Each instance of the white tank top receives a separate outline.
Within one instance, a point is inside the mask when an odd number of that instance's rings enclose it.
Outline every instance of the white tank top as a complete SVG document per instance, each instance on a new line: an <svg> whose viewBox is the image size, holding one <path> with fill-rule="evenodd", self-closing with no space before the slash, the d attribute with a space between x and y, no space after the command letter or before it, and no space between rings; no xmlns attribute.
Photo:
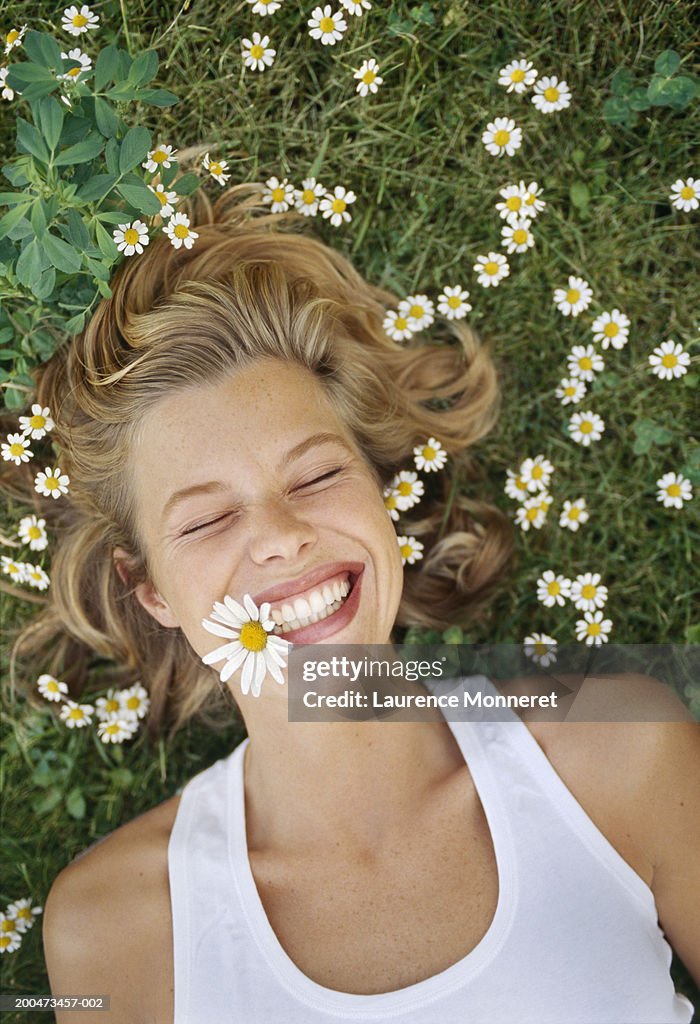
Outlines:
<svg viewBox="0 0 700 1024"><path fill-rule="evenodd" d="M499 889L496 911L488 930L471 953L441 972L409 987L381 994L352 994L325 988L301 972L284 950L270 925L256 887L247 853L243 769L247 738L232 753L193 777L184 787L167 849L174 941L174 1024L328 1024L339 1021L414 1024L689 1024L694 1008L687 998L675 992L669 969L673 953L659 925L652 891L611 845L567 788L528 729L514 712L498 711L508 721L473 720L477 709L470 709L471 721L448 722L466 762L489 824L497 865ZM497 691L480 675L463 681L464 687Z"/></svg>

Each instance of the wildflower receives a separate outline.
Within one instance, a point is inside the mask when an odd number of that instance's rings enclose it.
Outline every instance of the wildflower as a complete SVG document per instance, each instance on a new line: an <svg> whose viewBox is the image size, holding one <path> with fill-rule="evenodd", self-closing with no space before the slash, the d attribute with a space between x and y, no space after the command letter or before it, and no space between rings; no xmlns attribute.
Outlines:
<svg viewBox="0 0 700 1024"><path fill-rule="evenodd" d="M441 470L447 462L447 454L440 443L435 438L431 437L422 445L420 445L413 449L414 460L417 470L425 472L431 472Z"/></svg>
<svg viewBox="0 0 700 1024"><path fill-rule="evenodd" d="M226 173L228 166L227 161L216 161L210 160L208 151L203 158L202 165L219 184L223 186L231 175Z"/></svg>
<svg viewBox="0 0 700 1024"><path fill-rule="evenodd" d="M622 349L628 341L628 329L630 325L630 319L616 308L609 312L604 312L595 319L591 328L593 332L595 342L600 342L603 349L607 349L611 344L615 349Z"/></svg>
<svg viewBox="0 0 700 1024"><path fill-rule="evenodd" d="M532 182L524 189L524 181L520 181L520 187L522 193L524 190L524 214L532 218L534 217L545 208L546 202L541 198L542 189L538 186L537 182Z"/></svg>
<svg viewBox="0 0 700 1024"><path fill-rule="evenodd" d="M66 53L62 52L61 56L64 60L69 59L73 61L78 62L78 66L71 68L63 74L57 75L57 79L61 80L74 81L84 72L92 70L92 62L89 56L85 54L78 48L74 48Z"/></svg>
<svg viewBox="0 0 700 1024"><path fill-rule="evenodd" d="M369 10L372 6L370 0L340 0L342 6L346 11L348 13L355 16L362 16L364 10Z"/></svg>
<svg viewBox="0 0 700 1024"><path fill-rule="evenodd" d="M554 468L551 462L543 455L539 454L534 459L530 458L525 459L522 463L519 470L519 476L525 483L529 492L545 490L546 491L549 485Z"/></svg>
<svg viewBox="0 0 700 1024"><path fill-rule="evenodd" d="M399 341L412 337L414 333L409 324L408 318L400 311L388 311L383 322L383 327L386 333L393 339Z"/></svg>
<svg viewBox="0 0 700 1024"><path fill-rule="evenodd" d="M39 493L45 496L52 496L55 500L62 494L67 494L70 481L69 475L61 474L60 467L46 467L44 471L38 472L35 477L35 490Z"/></svg>
<svg viewBox="0 0 700 1024"><path fill-rule="evenodd" d="M161 209L160 214L163 219L170 217L174 212L174 206L179 201L179 197L175 191L169 191L161 184L154 186L149 185L148 187L158 199L161 204Z"/></svg>
<svg viewBox="0 0 700 1024"><path fill-rule="evenodd" d="M161 168L166 169L170 167L177 150L173 150L172 146L168 145L161 145L148 152L146 160L142 163L142 167L148 171L154 173Z"/></svg>
<svg viewBox="0 0 700 1024"><path fill-rule="evenodd" d="M487 256L478 256L477 261L473 268L478 275L478 283L485 287L494 286L498 286L501 280L509 275L510 270L508 262L503 254L494 252L489 252Z"/></svg>
<svg viewBox="0 0 700 1024"><path fill-rule="evenodd" d="M530 221L526 218L516 220L514 219L504 226L501 231L502 239L502 244L506 246L509 254L514 252L519 253L526 252L528 248L534 246L535 241L534 237L530 231Z"/></svg>
<svg viewBox="0 0 700 1024"><path fill-rule="evenodd" d="M5 913L0 912L0 953L13 952L21 945L21 935L16 925L15 921L7 917Z"/></svg>
<svg viewBox="0 0 700 1024"><path fill-rule="evenodd" d="M572 502L565 499L559 521L559 526L563 528L567 528L574 532L578 531L580 525L586 522L589 518L585 498L580 498Z"/></svg>
<svg viewBox="0 0 700 1024"><path fill-rule="evenodd" d="M582 413L574 413L569 421L568 428L573 440L587 447L592 442L600 439L605 428L604 422L600 416L590 411Z"/></svg>
<svg viewBox="0 0 700 1024"><path fill-rule="evenodd" d="M535 529L540 529L546 520L547 508L547 500L544 500L542 494L525 500L517 510L515 514L515 521L525 533L532 527ZM549 495L544 495L545 499L547 499Z"/></svg>
<svg viewBox="0 0 700 1024"><path fill-rule="evenodd" d="M333 193L328 192L320 203L320 209L325 219L330 218L331 224L336 227L341 225L343 221L350 222L351 216L347 209L347 205L356 201L356 195L351 191L347 191L343 186L336 186Z"/></svg>
<svg viewBox="0 0 700 1024"><path fill-rule="evenodd" d="M34 453L29 446L30 442L24 433L7 434L7 442L3 442L1 447L2 453L2 458L7 461L13 461L17 465L28 462Z"/></svg>
<svg viewBox="0 0 700 1024"><path fill-rule="evenodd" d="M601 577L599 573L585 573L577 576L571 584L571 599L578 611L593 611L597 608L601 608L605 605L608 595L608 588L600 583Z"/></svg>
<svg viewBox="0 0 700 1024"><path fill-rule="evenodd" d="M542 633L534 633L524 639L524 653L534 661L544 667L556 661L556 654L557 642L554 638Z"/></svg>
<svg viewBox="0 0 700 1024"><path fill-rule="evenodd" d="M536 82L532 98L532 102L540 112L548 114L569 107L571 100L571 94L566 81L560 80L555 76L545 76Z"/></svg>
<svg viewBox="0 0 700 1024"><path fill-rule="evenodd" d="M400 511L405 511L417 504L424 493L424 485L415 472L406 470L402 470L395 477L391 485L396 495L397 501L397 505Z"/></svg>
<svg viewBox="0 0 700 1024"><path fill-rule="evenodd" d="M141 254L145 246L149 244L149 240L148 229L145 223L140 220L136 220L135 222L120 224L118 228L113 231L113 238L117 245L118 250L127 256L131 256L136 253Z"/></svg>
<svg viewBox="0 0 700 1024"><path fill-rule="evenodd" d="M33 404L31 408L31 416L19 416L19 425L23 432L33 439L41 439L45 434L53 429L55 425L50 415L49 407L43 407L39 404Z"/></svg>
<svg viewBox="0 0 700 1024"><path fill-rule="evenodd" d="M37 681L37 688L43 697L50 701L62 701L63 695L68 693L68 687L66 683L58 680L52 675L46 673L41 675Z"/></svg>
<svg viewBox="0 0 700 1024"><path fill-rule="evenodd" d="M472 306L467 301L470 295L469 291L463 289L459 286L450 287L446 286L443 291L438 297L438 312L449 320L460 319L465 317L468 312L472 310Z"/></svg>
<svg viewBox="0 0 700 1024"><path fill-rule="evenodd" d="M383 80L378 74L379 69L376 59L372 58L364 61L359 69L355 70L353 77L359 81L356 90L362 97L366 96L369 92L376 93Z"/></svg>
<svg viewBox="0 0 700 1024"><path fill-rule="evenodd" d="M273 15L281 6L282 0L247 0L248 3L252 5L252 13L261 15L262 16Z"/></svg>
<svg viewBox="0 0 700 1024"><path fill-rule="evenodd" d="M546 606L551 607L555 605L564 606L566 599L570 598L571 588L571 581L562 575L556 574L551 570L546 570L543 574L537 581L537 599Z"/></svg>
<svg viewBox="0 0 700 1024"><path fill-rule="evenodd" d="M142 719L146 716L150 706L150 699L146 690L140 683L136 682L129 688L120 691L120 700L123 708L128 714L133 715L138 719Z"/></svg>
<svg viewBox="0 0 700 1024"><path fill-rule="evenodd" d="M347 24L344 19L341 10L331 15L331 6L326 4L323 8L319 6L314 9L311 18L306 22L310 27L310 34L312 38L319 39L323 45L335 45L336 41L340 40L347 28Z"/></svg>
<svg viewBox="0 0 700 1024"><path fill-rule="evenodd" d="M15 922L16 930L21 933L28 931L33 926L35 917L43 912L43 906L32 906L32 901L28 898L22 898L12 902L7 907L5 912L6 918Z"/></svg>
<svg viewBox="0 0 700 1024"><path fill-rule="evenodd" d="M555 290L553 300L563 314L575 316L587 308L592 299L592 290L585 280L571 275L568 279L568 288L559 288Z"/></svg>
<svg viewBox="0 0 700 1024"><path fill-rule="evenodd" d="M385 487L383 493L384 505L393 521L398 521L400 511L398 505L397 495L395 489L390 485Z"/></svg>
<svg viewBox="0 0 700 1024"><path fill-rule="evenodd" d="M26 563L16 561L5 554L0 557L0 564L3 572L12 578L14 582L25 582L25 567Z"/></svg>
<svg viewBox="0 0 700 1024"><path fill-rule="evenodd" d="M0 68L0 85L1 93L0 92L1 98L10 101L14 99L15 91L6 84L6 80L9 70L6 66L5 67Z"/></svg>
<svg viewBox="0 0 700 1024"><path fill-rule="evenodd" d="M496 204L496 209L499 211L501 218L508 220L519 219L523 216L525 198L524 185L523 181L518 185L511 185L503 187L499 191L499 195L505 200Z"/></svg>
<svg viewBox="0 0 700 1024"><path fill-rule="evenodd" d="M567 358L568 362L567 368L570 376L589 382L593 380L596 373L604 370L604 359L591 344L586 346L574 346Z"/></svg>
<svg viewBox="0 0 700 1024"><path fill-rule="evenodd" d="M95 710L93 706L88 704L80 704L77 702L69 699L64 702L59 713L60 717L66 724L70 728L82 728L90 724L92 716Z"/></svg>
<svg viewBox="0 0 700 1024"><path fill-rule="evenodd" d="M401 555L403 565L409 564L413 564L418 560L422 559L424 547L422 543L412 536L398 536L397 539Z"/></svg>
<svg viewBox="0 0 700 1024"><path fill-rule="evenodd" d="M498 84L507 87L507 92L523 93L535 82L538 73L530 60L516 60L508 64L499 71Z"/></svg>
<svg viewBox="0 0 700 1024"><path fill-rule="evenodd" d="M25 563L25 581L35 588L41 590L47 589L50 583L50 579L47 573L38 565L34 565L29 563Z"/></svg>
<svg viewBox="0 0 700 1024"><path fill-rule="evenodd" d="M250 691L254 697L260 696L262 681L268 671L279 684L284 684L284 678L280 669L285 666L289 642L280 636L270 633L275 627L274 621L269 617L270 603L263 603L259 610L249 594L244 594L243 606L228 595L224 596L224 603L214 602L213 622L204 618L201 625L210 632L231 641L203 656L202 661L208 665L225 659L225 663L220 672L220 681L225 683L242 664L241 688L243 695Z"/></svg>
<svg viewBox="0 0 700 1024"><path fill-rule="evenodd" d="M317 214L321 197L325 194L326 190L324 186L312 177L303 180L301 189L294 189L294 203L296 210L306 216L314 216Z"/></svg>
<svg viewBox="0 0 700 1024"><path fill-rule="evenodd" d="M610 619L603 619L603 612L599 610L594 612L588 611L584 613L583 619L577 620L575 625L576 633L576 637L579 642L585 639L586 646L600 645L607 641L609 632L611 631L613 623Z"/></svg>
<svg viewBox="0 0 700 1024"><path fill-rule="evenodd" d="M199 237L198 233L193 231L190 226L190 219L186 214L180 213L175 213L168 221L163 230L168 236L173 246L178 249L183 245L188 249L192 248L195 240Z"/></svg>
<svg viewBox="0 0 700 1024"><path fill-rule="evenodd" d="M496 118L494 122L489 122L486 129L482 135L482 140L488 152L495 156L501 156L505 153L511 157L522 144L522 129L516 128L514 120L507 118Z"/></svg>
<svg viewBox="0 0 700 1024"><path fill-rule="evenodd" d="M667 340L657 347L649 357L649 363L653 371L659 378L668 380L681 377L687 372L687 367L690 361L690 356L679 343L675 343L671 340Z"/></svg>
<svg viewBox="0 0 700 1024"><path fill-rule="evenodd" d="M94 14L87 5L82 5L79 10L77 6L71 6L64 10L62 18L62 28L73 36L77 36L97 27L99 23L99 19L98 15Z"/></svg>
<svg viewBox="0 0 700 1024"><path fill-rule="evenodd" d="M131 722L122 717L113 715L108 718L100 722L97 727L97 734L103 743L121 743L133 736L135 731Z"/></svg>
<svg viewBox="0 0 700 1024"><path fill-rule="evenodd" d="M257 32L253 32L252 40L245 38L242 41L242 56L246 67L253 70L263 71L273 64L276 54L276 50L268 46L270 40L268 35L262 36Z"/></svg>
<svg viewBox="0 0 700 1024"><path fill-rule="evenodd" d="M504 490L508 497L518 501L524 501L528 495L528 491L527 482L519 475L508 469L507 472L507 479Z"/></svg>
<svg viewBox="0 0 700 1024"><path fill-rule="evenodd" d="M434 322L434 303L424 294L418 295L409 295L399 303L399 310L408 320L409 325L412 331L417 332L428 326Z"/></svg>
<svg viewBox="0 0 700 1024"><path fill-rule="evenodd" d="M5 35L5 55L9 54L13 48L20 46L23 38L28 26L25 24L19 29L12 29Z"/></svg>
<svg viewBox="0 0 700 1024"><path fill-rule="evenodd" d="M679 178L671 187L671 193L669 196L672 206L681 211L686 212L697 209L700 204L700 180L690 177L684 180Z"/></svg>
<svg viewBox="0 0 700 1024"><path fill-rule="evenodd" d="M586 385L581 377L563 378L559 386L555 391L555 396L561 400L561 404L565 405L570 403L577 404L585 395L587 390Z"/></svg>
<svg viewBox="0 0 700 1024"><path fill-rule="evenodd" d="M689 480L679 473L668 472L656 481L657 493L657 500L663 503L664 507L673 507L679 509L683 508L683 503L692 499L693 491Z"/></svg>
<svg viewBox="0 0 700 1024"><path fill-rule="evenodd" d="M45 521L43 518L39 519L33 514L28 516L23 517L20 521L17 533L19 538L33 550L42 550L46 548L48 544L48 540L45 528Z"/></svg>
<svg viewBox="0 0 700 1024"><path fill-rule="evenodd" d="M107 697L100 697L95 701L97 718L101 721L107 721L111 718L120 714L123 710L123 706L121 696L122 691L115 688L110 688L107 693Z"/></svg>
<svg viewBox="0 0 700 1024"><path fill-rule="evenodd" d="M271 204L271 213L287 212L294 201L294 186L288 182L286 177L280 182L276 177L272 177L265 182L265 189L262 196L263 202Z"/></svg>

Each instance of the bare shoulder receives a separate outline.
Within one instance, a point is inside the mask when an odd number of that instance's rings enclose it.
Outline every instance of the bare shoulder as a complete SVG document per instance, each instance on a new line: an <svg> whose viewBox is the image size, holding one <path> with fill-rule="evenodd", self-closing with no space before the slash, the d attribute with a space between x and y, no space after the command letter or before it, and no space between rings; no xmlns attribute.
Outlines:
<svg viewBox="0 0 700 1024"><path fill-rule="evenodd" d="M43 926L44 953L53 994L101 994L110 996L110 1021L114 1024L140 1024L155 1019L149 1007L155 977L169 977L172 989L172 928L169 893L167 847L180 798L176 795L122 826L82 852L58 874L51 887L44 907ZM75 1012L58 1012L56 1024L64 1024L77 1019ZM87 1011L80 1011L80 1024L92 1024L92 1015ZM104 1012L95 1012L94 1024L104 1024Z"/></svg>

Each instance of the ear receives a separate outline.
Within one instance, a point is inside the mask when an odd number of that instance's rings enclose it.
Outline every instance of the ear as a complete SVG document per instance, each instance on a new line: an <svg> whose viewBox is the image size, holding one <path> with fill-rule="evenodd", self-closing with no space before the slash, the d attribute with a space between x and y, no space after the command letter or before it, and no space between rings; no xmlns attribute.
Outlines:
<svg viewBox="0 0 700 1024"><path fill-rule="evenodd" d="M158 591L152 581L149 579L136 585L133 592L144 609L162 625L169 628L179 627L180 623L169 605ZM116 570L123 582L128 586L130 582L130 570L134 568L134 559L126 550L116 546L113 550L113 562Z"/></svg>

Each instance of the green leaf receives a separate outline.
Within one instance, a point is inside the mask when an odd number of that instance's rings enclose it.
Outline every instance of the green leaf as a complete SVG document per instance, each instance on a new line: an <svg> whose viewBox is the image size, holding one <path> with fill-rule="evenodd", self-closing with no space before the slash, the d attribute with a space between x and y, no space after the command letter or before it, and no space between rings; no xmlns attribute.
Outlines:
<svg viewBox="0 0 700 1024"><path fill-rule="evenodd" d="M112 262L118 258L119 254L116 244L111 236L99 222L95 219L95 233L97 242L100 249L104 256Z"/></svg>
<svg viewBox="0 0 700 1024"><path fill-rule="evenodd" d="M179 196L186 196L192 194L200 184L200 177L196 174L191 172L174 181L173 187Z"/></svg>
<svg viewBox="0 0 700 1024"><path fill-rule="evenodd" d="M92 177L82 186L77 191L76 197L83 202L91 202L100 198L111 190L118 177L118 174L100 174Z"/></svg>
<svg viewBox="0 0 700 1024"><path fill-rule="evenodd" d="M679 76L668 83L665 93L667 97L667 102L677 110L682 110L693 100L697 93L698 87L694 80L686 76Z"/></svg>
<svg viewBox="0 0 700 1024"><path fill-rule="evenodd" d="M27 152L44 163L48 163L50 159L50 153L42 136L38 129L22 118L18 116L17 121L17 141L18 147L22 147L20 151Z"/></svg>
<svg viewBox="0 0 700 1024"><path fill-rule="evenodd" d="M35 298L44 299L48 298L55 288L56 272L52 266L42 272L40 279L33 287L33 294Z"/></svg>
<svg viewBox="0 0 700 1024"><path fill-rule="evenodd" d="M66 273L76 273L82 265L82 259L80 253L72 246L59 237L48 232L42 240L46 252L53 266Z"/></svg>
<svg viewBox="0 0 700 1024"><path fill-rule="evenodd" d="M51 34L30 30L25 35L23 41L23 50L29 60L42 67L56 68L61 65L61 52L60 47Z"/></svg>
<svg viewBox="0 0 700 1024"><path fill-rule="evenodd" d="M93 159L101 153L104 147L105 141L103 137L97 134L90 135L82 141L75 144L60 152L54 159L54 164L58 166L85 163Z"/></svg>
<svg viewBox="0 0 700 1024"><path fill-rule="evenodd" d="M20 90L25 95L25 87L33 83L50 83L53 87L57 82L52 72L45 67L29 62L23 62L9 67L8 71L7 82L11 88Z"/></svg>
<svg viewBox="0 0 700 1024"><path fill-rule="evenodd" d="M611 81L611 91L614 97L624 97L628 95L634 87L635 83L635 75L628 69L623 68L616 72Z"/></svg>
<svg viewBox="0 0 700 1024"><path fill-rule="evenodd" d="M41 198L37 198L33 204L30 218L30 222L34 233L38 236L43 236L47 228L47 220L45 203Z"/></svg>
<svg viewBox="0 0 700 1024"><path fill-rule="evenodd" d="M666 50L659 55L655 62L654 67L655 71L660 75L668 77L674 74L679 68L681 63L681 59L678 53L673 50Z"/></svg>
<svg viewBox="0 0 700 1024"><path fill-rule="evenodd" d="M178 97L173 93L168 90L162 89L140 89L136 98L143 103L160 107L168 107L178 103Z"/></svg>
<svg viewBox="0 0 700 1024"><path fill-rule="evenodd" d="M43 796L34 799L32 803L32 808L35 814L40 815L47 814L56 807L63 797L63 791L59 786L54 786L49 788Z"/></svg>
<svg viewBox="0 0 700 1024"><path fill-rule="evenodd" d="M107 283L101 280L97 280L97 286L98 290L105 298L110 299L112 296L112 292Z"/></svg>
<svg viewBox="0 0 700 1024"><path fill-rule="evenodd" d="M668 99L667 89L670 84L669 79L659 75L654 75L651 80L647 89L648 98L652 106L662 106L667 105Z"/></svg>
<svg viewBox="0 0 700 1024"><path fill-rule="evenodd" d="M128 131L121 144L119 159L119 173L124 174L144 161L151 146L151 133L141 126L135 126Z"/></svg>
<svg viewBox="0 0 700 1024"><path fill-rule="evenodd" d="M119 62L118 49L114 44L110 44L102 49L99 53L95 64L94 83L96 92L102 92L108 82L113 80L119 71Z"/></svg>
<svg viewBox="0 0 700 1024"><path fill-rule="evenodd" d="M64 120L64 106L52 97L44 97L38 105L39 117L39 122L42 134L49 148L53 153L59 141Z"/></svg>
<svg viewBox="0 0 700 1024"><path fill-rule="evenodd" d="M111 277L111 268L100 262L87 256L86 261L87 268L97 280L109 281Z"/></svg>
<svg viewBox="0 0 700 1024"><path fill-rule="evenodd" d="M158 68L158 60L156 50L150 49L139 54L134 60L128 75L128 82L132 85L139 86L147 84L156 76Z"/></svg>
<svg viewBox="0 0 700 1024"><path fill-rule="evenodd" d="M6 214L0 219L0 239L5 238L9 233L25 216L31 204L25 201L22 205L17 206Z"/></svg>
<svg viewBox="0 0 700 1024"><path fill-rule="evenodd" d="M629 116L630 111L627 102L623 99L616 96L605 101L603 105L603 115L606 121L611 124L621 124L626 122Z"/></svg>
<svg viewBox="0 0 700 1024"><path fill-rule="evenodd" d="M117 177L119 174L119 144L116 138L110 138L105 147L104 157L109 173Z"/></svg>
<svg viewBox="0 0 700 1024"><path fill-rule="evenodd" d="M97 219L106 223L113 224L119 224L123 223L129 219L125 211L101 211L96 214Z"/></svg>
<svg viewBox="0 0 700 1024"><path fill-rule="evenodd" d="M27 203L27 197L25 193L21 192L2 192L0 195L0 205L4 205L13 206L22 203Z"/></svg>
<svg viewBox="0 0 700 1024"><path fill-rule="evenodd" d="M96 96L94 100L95 119L98 128L103 135L107 137L113 137L117 135L120 125L120 120L110 103L102 97Z"/></svg>
<svg viewBox="0 0 700 1024"><path fill-rule="evenodd" d="M138 94L138 90L125 82L114 86L105 93L107 97L116 101L121 102L135 100Z"/></svg>
<svg viewBox="0 0 700 1024"><path fill-rule="evenodd" d="M576 181L570 187L570 198L573 205L579 209L583 210L587 209L590 199L590 194L586 185L582 182Z"/></svg>
<svg viewBox="0 0 700 1024"><path fill-rule="evenodd" d="M63 324L63 328L67 333L72 335L79 333L83 329L85 322L86 315L84 312L78 314L71 318Z"/></svg>
<svg viewBox="0 0 700 1024"><path fill-rule="evenodd" d="M173 184L177 175L179 169L176 160L172 160L169 167L160 166L160 180L166 189L170 188Z"/></svg>
<svg viewBox="0 0 700 1024"><path fill-rule="evenodd" d="M73 819L80 820L85 817L86 809L86 802L80 787L74 787L67 795L65 801L66 810Z"/></svg>
<svg viewBox="0 0 700 1024"><path fill-rule="evenodd" d="M31 290L37 284L42 272L42 253L37 239L32 239L25 247L20 254L15 269L17 277L20 283Z"/></svg>
<svg viewBox="0 0 700 1024"><path fill-rule="evenodd" d="M144 184L122 184L118 185L118 191L128 203L138 211L144 215L152 216L160 214L162 208L160 202L151 190Z"/></svg>
<svg viewBox="0 0 700 1024"><path fill-rule="evenodd" d="M685 633L686 643L691 644L700 644L700 622L687 627Z"/></svg>
<svg viewBox="0 0 700 1024"><path fill-rule="evenodd" d="M90 235L82 218L76 209L72 208L67 210L65 215L67 232L67 240L77 248L82 250L90 246Z"/></svg>
<svg viewBox="0 0 700 1024"><path fill-rule="evenodd" d="M637 111L643 111L648 109L651 105L646 88L636 88L630 92L627 98L627 101L631 109Z"/></svg>

